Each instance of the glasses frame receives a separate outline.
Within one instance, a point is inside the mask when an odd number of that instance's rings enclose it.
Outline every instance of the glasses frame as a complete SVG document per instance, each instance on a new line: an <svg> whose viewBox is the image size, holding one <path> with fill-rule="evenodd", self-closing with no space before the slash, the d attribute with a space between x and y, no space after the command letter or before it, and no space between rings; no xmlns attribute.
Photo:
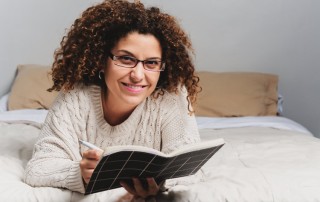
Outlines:
<svg viewBox="0 0 320 202"><path fill-rule="evenodd" d="M155 72L160 72L165 70L165 63L161 60L160 59L161 65L159 70L157 70L149 69L145 67L145 63L146 61L150 61L150 59L142 60L140 60L134 57L130 56L127 56L135 60L135 65L131 67L125 66L115 63L114 64L118 66L126 68L130 68L132 69L136 67L139 62L141 62L143 64L143 68L148 71ZM109 57L114 61L116 62L120 56L116 56L111 53L109 53Z"/></svg>

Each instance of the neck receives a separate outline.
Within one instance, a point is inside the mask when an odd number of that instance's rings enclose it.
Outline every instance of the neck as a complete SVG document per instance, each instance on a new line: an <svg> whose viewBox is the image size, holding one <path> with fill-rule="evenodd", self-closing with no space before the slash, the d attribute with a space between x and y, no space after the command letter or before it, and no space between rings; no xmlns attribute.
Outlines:
<svg viewBox="0 0 320 202"><path fill-rule="evenodd" d="M131 114L134 111L135 107L136 106L131 106L123 104L118 104L120 103L116 101L107 96L106 89L102 89L102 94L101 92L102 98L102 102L104 118L109 124L113 126L118 125L124 122Z"/></svg>

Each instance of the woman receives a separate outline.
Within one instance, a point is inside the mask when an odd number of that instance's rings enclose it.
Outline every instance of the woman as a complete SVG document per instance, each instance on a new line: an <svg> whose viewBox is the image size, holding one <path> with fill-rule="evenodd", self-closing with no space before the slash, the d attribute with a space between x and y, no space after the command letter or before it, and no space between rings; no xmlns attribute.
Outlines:
<svg viewBox="0 0 320 202"><path fill-rule="evenodd" d="M52 73L54 84L48 91L56 90L60 92L49 112L41 132L40 137L35 146L33 156L26 167L25 181L32 186L49 186L66 188L73 191L83 192L102 153L79 144L79 140L87 141L103 149L113 145L141 145L159 150L168 153L184 145L199 141L199 135L193 113L192 106L195 102L198 91L198 77L194 75L194 66L190 58L191 44L189 39L172 16L161 12L158 8L146 8L140 3L131 3L120 0L107 0L84 11L81 17L75 21L68 34L61 42L61 48L55 52L55 59ZM144 188L139 179L133 179L133 186L122 183L123 187L134 196L145 198L159 193L159 186L153 178L147 178L148 188Z"/></svg>

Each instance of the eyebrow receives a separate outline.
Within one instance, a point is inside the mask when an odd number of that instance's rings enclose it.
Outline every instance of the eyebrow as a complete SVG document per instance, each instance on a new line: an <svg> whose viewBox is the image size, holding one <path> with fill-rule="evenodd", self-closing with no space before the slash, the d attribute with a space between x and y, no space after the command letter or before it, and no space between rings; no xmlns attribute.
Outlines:
<svg viewBox="0 0 320 202"><path fill-rule="evenodd" d="M117 54L121 54L122 53L127 54L135 58L137 58L134 54L129 51L125 50L120 50L116 51ZM162 60L160 57L151 57L149 58L144 59L146 60L155 59Z"/></svg>

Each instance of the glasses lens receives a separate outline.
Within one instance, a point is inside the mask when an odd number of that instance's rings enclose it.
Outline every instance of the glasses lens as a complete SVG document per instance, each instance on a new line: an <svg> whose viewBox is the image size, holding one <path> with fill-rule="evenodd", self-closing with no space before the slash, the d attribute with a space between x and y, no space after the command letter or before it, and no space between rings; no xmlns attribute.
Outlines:
<svg viewBox="0 0 320 202"><path fill-rule="evenodd" d="M154 71L161 71L162 62L158 60L146 60L144 63L144 65L147 70Z"/></svg>
<svg viewBox="0 0 320 202"><path fill-rule="evenodd" d="M120 65L124 67L128 67L131 68L135 66L137 61L135 58L128 56L117 56L116 59L117 59L116 62L117 65Z"/></svg>

